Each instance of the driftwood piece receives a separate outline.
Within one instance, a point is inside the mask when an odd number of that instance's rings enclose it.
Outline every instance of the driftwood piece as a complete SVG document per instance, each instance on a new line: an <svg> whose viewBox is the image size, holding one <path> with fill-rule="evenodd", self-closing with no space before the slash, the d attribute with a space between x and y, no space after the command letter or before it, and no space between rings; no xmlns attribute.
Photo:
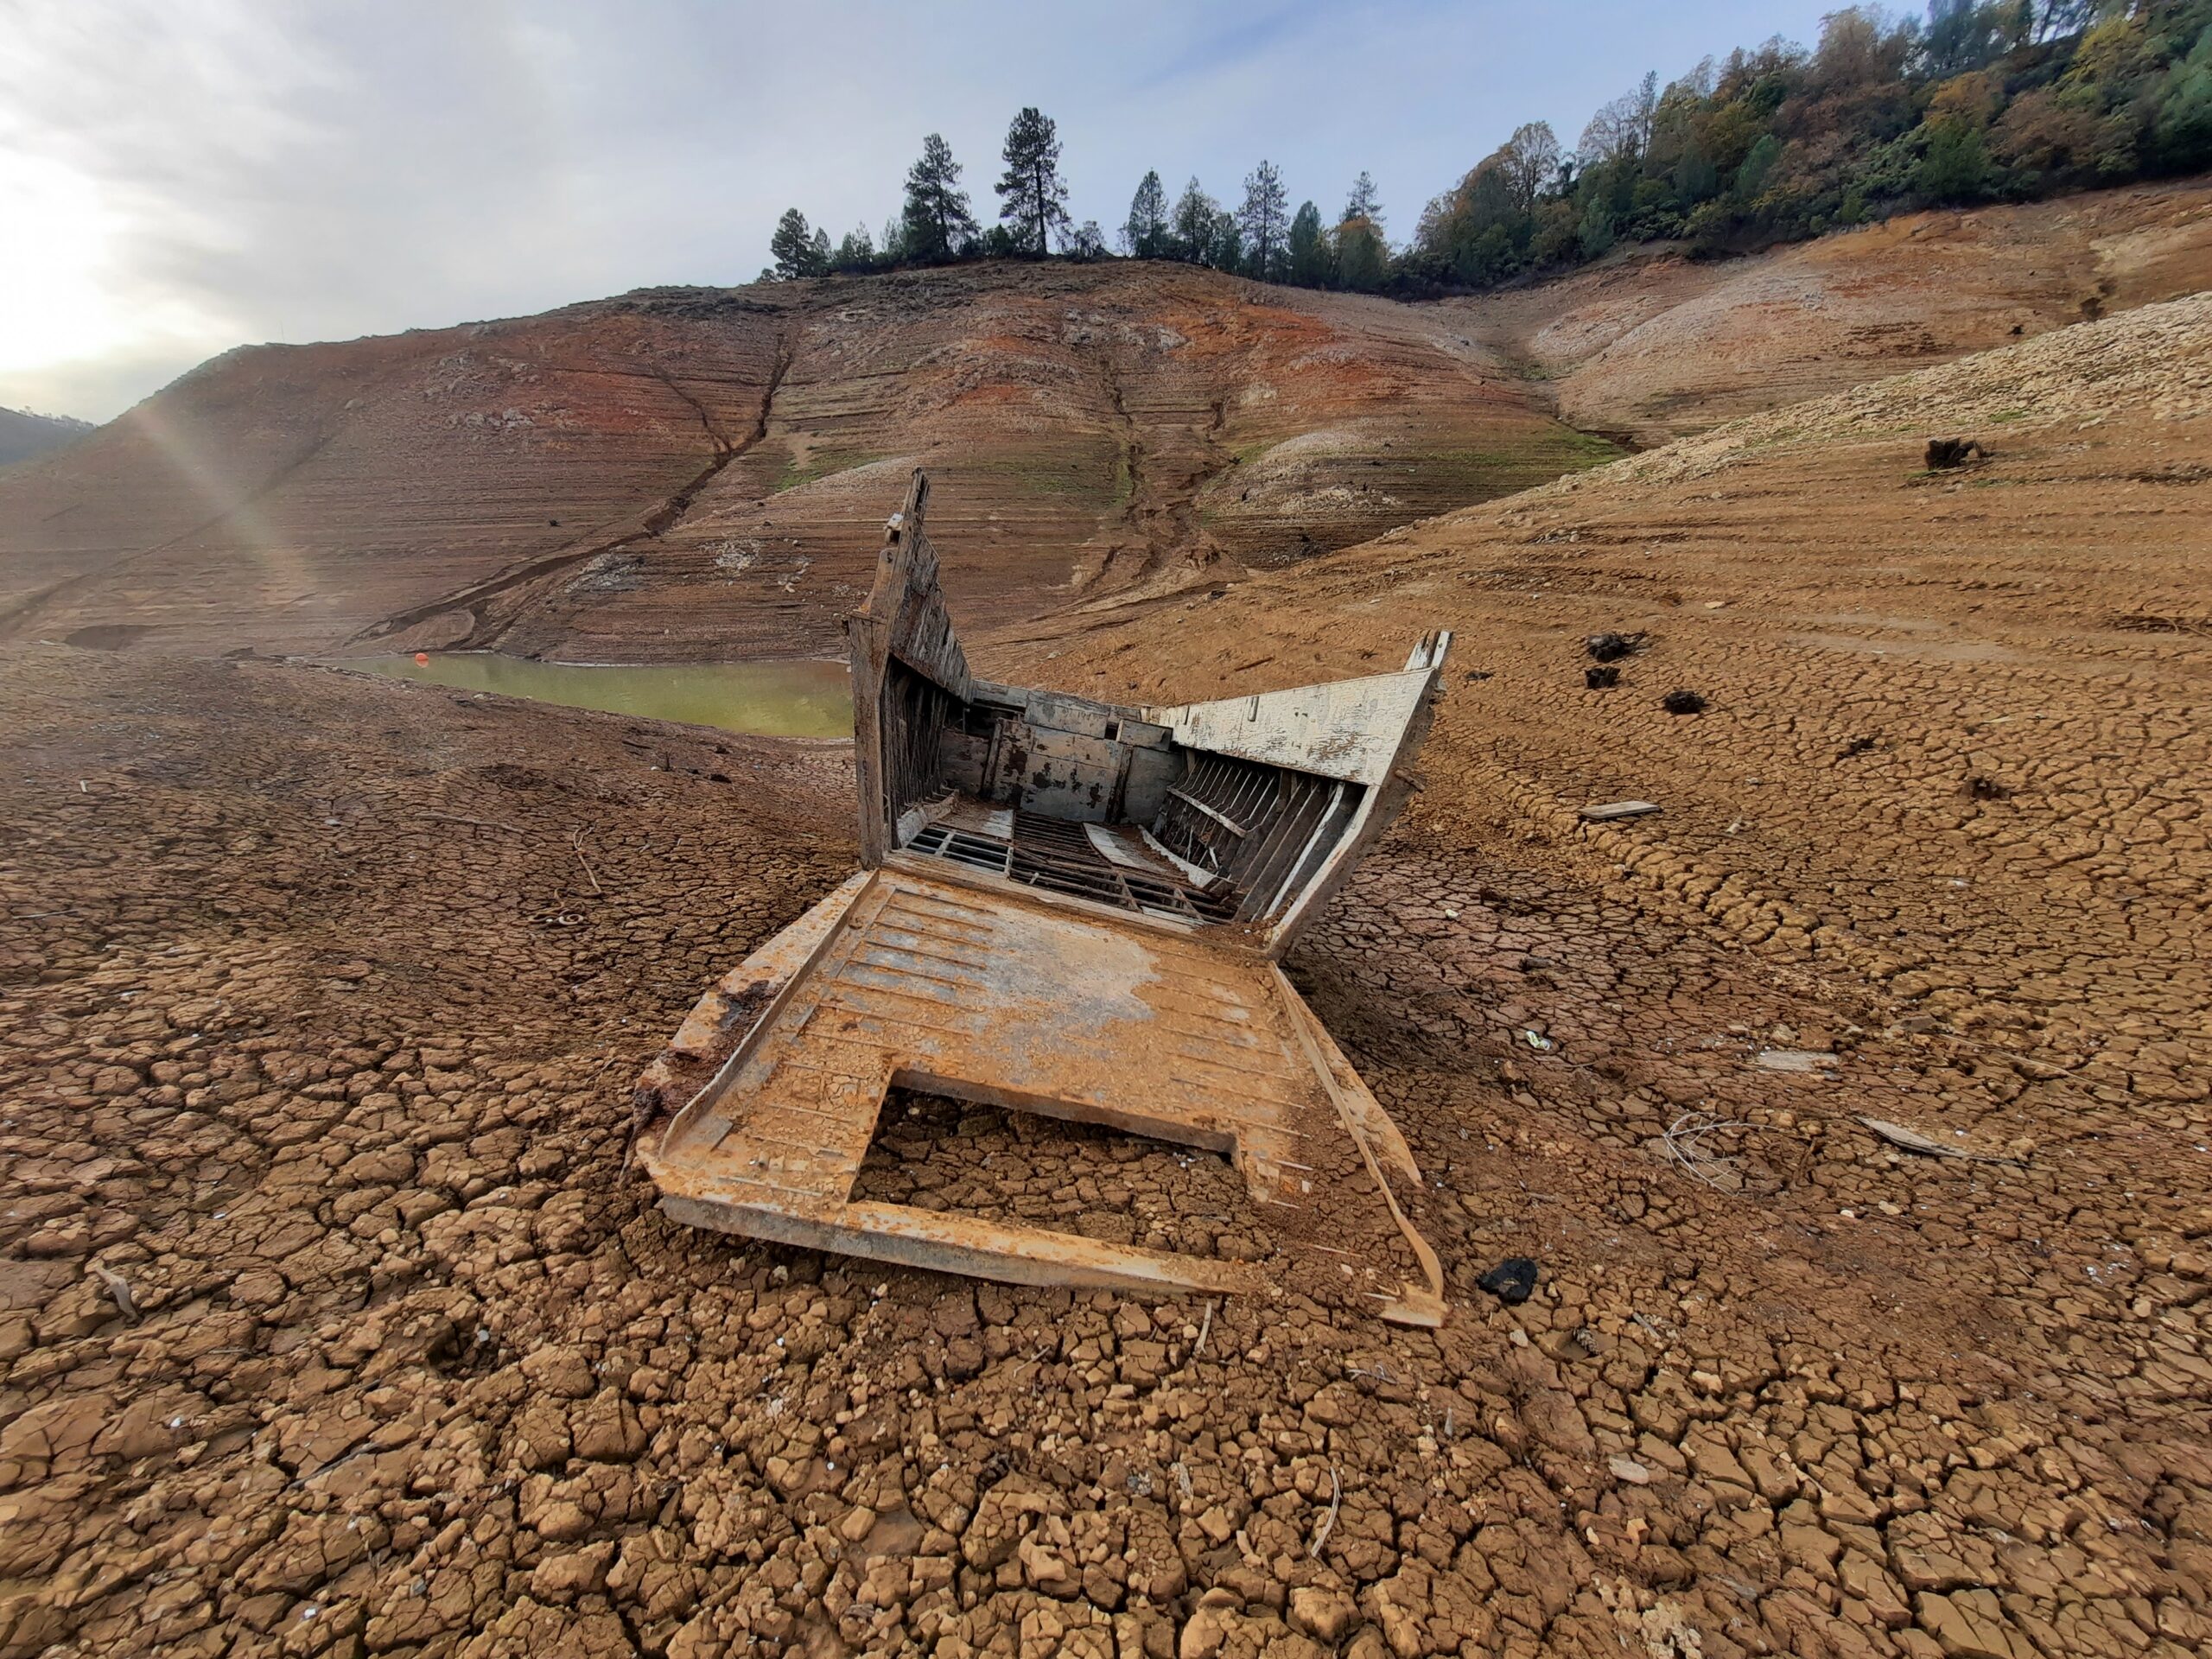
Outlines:
<svg viewBox="0 0 2212 1659"><path fill-rule="evenodd" d="M1605 823L1658 814L1662 810L1657 804L1637 800L1625 800L1590 805L1581 809L1580 816L1584 822Z"/></svg>
<svg viewBox="0 0 2212 1659"><path fill-rule="evenodd" d="M1881 1139L1901 1148L1926 1155L2002 1164L2022 1165L2023 1160L1947 1142L1910 1128L1868 1116L1859 1116L1856 1121Z"/></svg>

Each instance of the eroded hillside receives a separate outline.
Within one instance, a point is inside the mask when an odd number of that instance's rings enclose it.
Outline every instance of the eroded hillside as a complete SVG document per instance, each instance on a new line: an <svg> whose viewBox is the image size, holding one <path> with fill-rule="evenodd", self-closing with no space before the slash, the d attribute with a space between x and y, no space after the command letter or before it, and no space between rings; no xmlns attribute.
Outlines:
<svg viewBox="0 0 2212 1659"><path fill-rule="evenodd" d="M912 465L931 467L963 601L977 625L1027 620L1108 596L1162 591L1293 562L1592 465L1618 453L1601 433L1646 443L2212 283L2212 186L2197 183L1901 220L1748 259L1703 264L1641 251L1538 287L1424 306L1268 287L1177 265L986 266L736 289L658 289L512 321L322 346L245 348L209 363L86 441L0 478L0 636L208 652L476 646L574 659L643 661L830 653L868 576L875 526Z"/></svg>
<svg viewBox="0 0 2212 1659"><path fill-rule="evenodd" d="M1291 560L1548 478L1616 452L1553 421L1528 387L1431 309L1261 287L1205 271L1122 264L1088 268L993 266L738 290L655 291L512 321L333 345L245 349L207 365L73 450L0 482L0 632L200 651L467 645L581 658L796 655L830 650L871 569L875 525L918 463L937 474L963 594L979 617L1024 616L1089 594Z"/></svg>
<svg viewBox="0 0 2212 1659"><path fill-rule="evenodd" d="M1554 387L1562 417L1584 428L1618 433L1641 443L1660 443L1739 417L2212 285L2212 185L2198 182L2107 192L2018 207L1923 213L1741 260L1702 262L1637 249L1560 280L1503 293L1445 302L1474 336Z"/></svg>

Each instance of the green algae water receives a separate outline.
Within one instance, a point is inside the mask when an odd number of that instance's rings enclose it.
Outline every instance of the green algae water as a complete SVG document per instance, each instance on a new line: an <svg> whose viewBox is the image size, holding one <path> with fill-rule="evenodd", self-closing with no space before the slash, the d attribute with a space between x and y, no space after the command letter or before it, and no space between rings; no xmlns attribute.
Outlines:
<svg viewBox="0 0 2212 1659"><path fill-rule="evenodd" d="M562 705L707 726L748 735L835 738L852 735L852 716L849 672L844 663L812 659L708 664L604 665L541 662L493 652L432 653L424 664L410 655L350 659L340 665L398 678Z"/></svg>

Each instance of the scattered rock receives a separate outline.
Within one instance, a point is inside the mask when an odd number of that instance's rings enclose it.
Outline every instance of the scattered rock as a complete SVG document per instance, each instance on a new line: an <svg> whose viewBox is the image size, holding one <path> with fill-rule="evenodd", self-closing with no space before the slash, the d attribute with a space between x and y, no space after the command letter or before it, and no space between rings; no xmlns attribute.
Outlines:
<svg viewBox="0 0 2212 1659"><path fill-rule="evenodd" d="M1937 437L1928 440L1924 457L1926 468L1930 471L1954 469L1986 456L1986 451L1978 441L1955 437Z"/></svg>
<svg viewBox="0 0 2212 1659"><path fill-rule="evenodd" d="M1510 1306L1526 1303L1538 1283L1538 1266L1532 1258L1508 1257L1477 1280L1478 1287Z"/></svg>
<svg viewBox="0 0 2212 1659"><path fill-rule="evenodd" d="M1833 1069L1837 1065L1837 1056L1830 1052L1792 1049L1761 1049L1753 1056L1754 1065L1764 1070L1799 1074L1816 1074Z"/></svg>

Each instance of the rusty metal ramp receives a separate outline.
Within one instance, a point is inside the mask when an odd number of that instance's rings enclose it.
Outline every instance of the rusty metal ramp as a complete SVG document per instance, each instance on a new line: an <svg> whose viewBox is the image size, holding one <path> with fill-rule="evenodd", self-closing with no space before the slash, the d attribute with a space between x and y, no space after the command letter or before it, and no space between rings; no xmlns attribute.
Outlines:
<svg viewBox="0 0 2212 1659"><path fill-rule="evenodd" d="M701 1226L874 1259L1020 1282L1209 1293L1251 1290L1285 1272L1302 1293L1402 1322L1433 1325L1444 1313L1440 1267L1404 1211L1421 1179L1404 1140L1281 973L1279 958L1414 786L1407 767L1426 730L1449 636L1424 639L1399 673L1171 709L1127 709L973 679L947 620L923 522L928 484L920 474L889 529L875 589L853 629L862 871L711 988L639 1084L638 1150L671 1215ZM1262 1265L1118 1245L1085 1236L853 1196L887 1097L899 1088L1105 1127L1223 1154L1241 1175L1277 1256Z"/></svg>
<svg viewBox="0 0 2212 1659"><path fill-rule="evenodd" d="M816 941L802 963L749 963L732 976L724 1001L761 1008L755 1023L704 1089L640 1149L670 1214L689 1223L909 1265L1026 1282L1224 1292L1256 1288L1255 1270L1243 1264L1110 1245L1082 1236L849 1198L888 1091L899 1086L1109 1127L1226 1154L1242 1175L1287 1255L1302 1261L1301 1286L1409 1322L1433 1323L1442 1310L1433 1257L1397 1212L1389 1174L1417 1185L1418 1173L1401 1137L1273 963L1253 955L1228 959L1200 940L1057 909L1044 897L995 892L903 868L887 868L840 889L802 924ZM694 1033L711 1044L719 1014Z"/></svg>

